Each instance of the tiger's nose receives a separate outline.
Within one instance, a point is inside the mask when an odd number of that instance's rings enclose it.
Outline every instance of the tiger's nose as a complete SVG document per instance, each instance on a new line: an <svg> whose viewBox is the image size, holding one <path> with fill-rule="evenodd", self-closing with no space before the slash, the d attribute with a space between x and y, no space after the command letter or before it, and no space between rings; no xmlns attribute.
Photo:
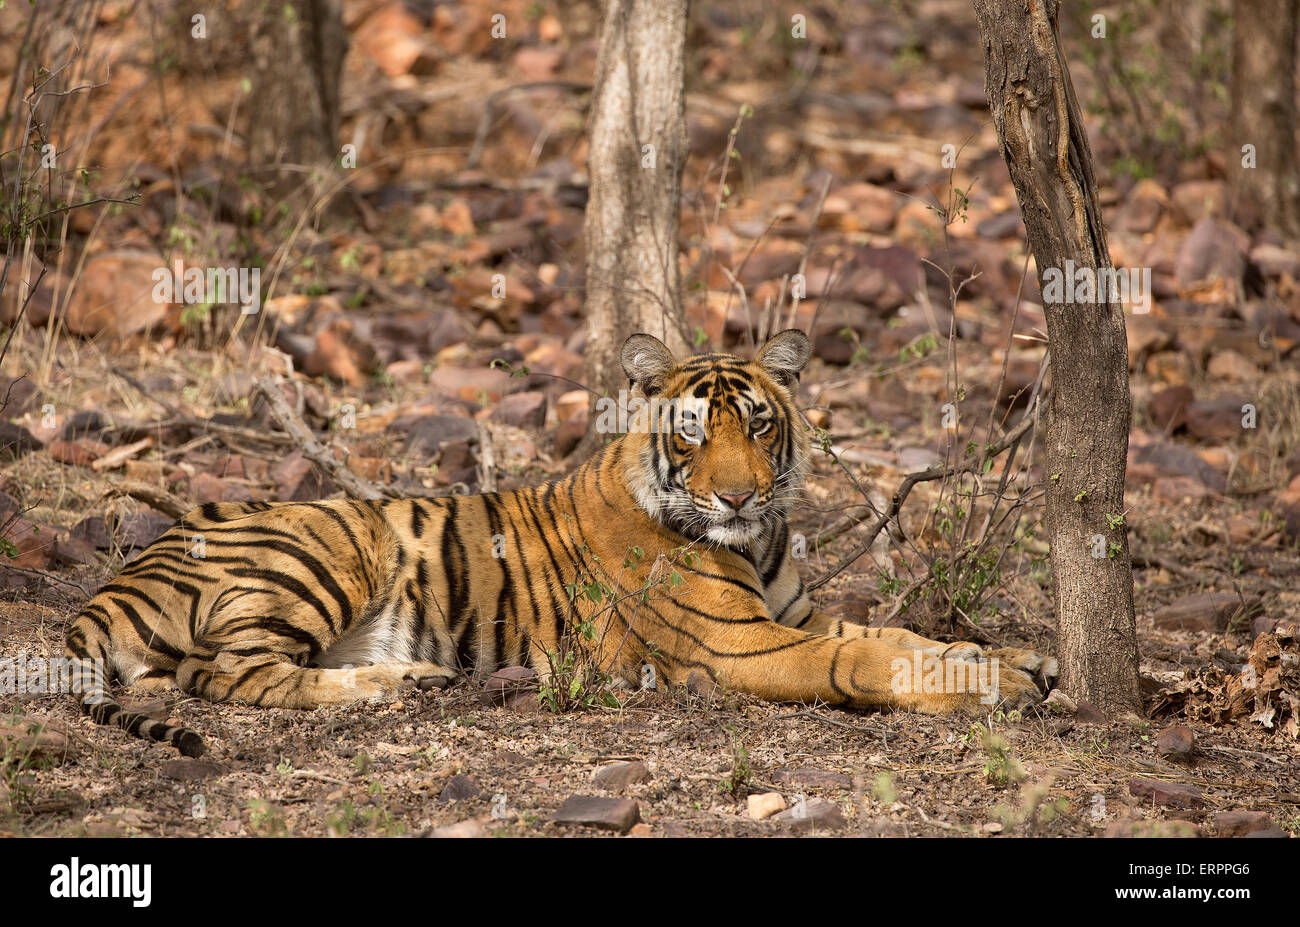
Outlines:
<svg viewBox="0 0 1300 927"><path fill-rule="evenodd" d="M739 511L743 506L753 495L753 491L747 491L740 494L717 493L718 497L721 499L735 511Z"/></svg>

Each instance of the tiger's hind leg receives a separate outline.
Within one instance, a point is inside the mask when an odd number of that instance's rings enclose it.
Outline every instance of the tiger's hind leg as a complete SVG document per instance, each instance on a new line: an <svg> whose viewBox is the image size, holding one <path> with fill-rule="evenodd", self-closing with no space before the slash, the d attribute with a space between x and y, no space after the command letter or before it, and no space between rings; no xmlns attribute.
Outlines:
<svg viewBox="0 0 1300 927"><path fill-rule="evenodd" d="M214 702L235 701L266 707L309 709L324 706L348 704L359 700L390 697L409 689L445 688L457 675L456 671L431 663L386 663L350 668L310 668L293 663L288 655L272 651L243 652L230 649L217 650L202 648L188 655L177 668L177 682L182 689Z"/></svg>
<svg viewBox="0 0 1300 927"><path fill-rule="evenodd" d="M902 628L874 628L836 618L815 610L801 626L801 630L830 637L854 639L860 638L881 640L898 647L947 660L976 661L998 660L1001 664L1037 677L1042 685L1058 676L1057 659L1031 650L1018 648L1003 648L988 650L973 642L961 641L948 643L932 640Z"/></svg>

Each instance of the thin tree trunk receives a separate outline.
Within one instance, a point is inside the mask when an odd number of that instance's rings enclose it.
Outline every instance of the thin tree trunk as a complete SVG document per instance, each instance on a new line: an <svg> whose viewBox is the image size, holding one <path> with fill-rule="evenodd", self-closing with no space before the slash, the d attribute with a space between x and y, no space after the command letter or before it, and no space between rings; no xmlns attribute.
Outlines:
<svg viewBox="0 0 1300 927"><path fill-rule="evenodd" d="M1243 207L1270 228L1292 238L1300 236L1300 161L1297 157L1296 132L1296 43L1300 12L1300 0L1236 0L1234 7L1234 29L1232 91L1234 115L1229 167L1235 179ZM1241 163L1250 156L1240 151L1243 145L1253 145L1254 168Z"/></svg>
<svg viewBox="0 0 1300 927"><path fill-rule="evenodd" d="M265 4L252 25L250 44L253 72L249 106L249 162L258 168L284 163L319 169L339 160L340 78L347 40L342 21L342 0L281 0ZM271 188L301 185L302 176L291 174L268 183Z"/></svg>
<svg viewBox="0 0 1300 927"><path fill-rule="evenodd" d="M687 149L684 115L684 61L688 0L606 0L591 109L588 166L591 192L586 215L586 353L588 386L597 393L614 394L627 383L619 358L622 342L636 331L654 334L679 356L687 351L678 262L678 229L682 171ZM591 430L577 453L589 452L600 440Z"/></svg>
<svg viewBox="0 0 1300 927"><path fill-rule="evenodd" d="M1070 303L1051 299L1050 272L1065 274L1068 260L1088 274L1111 266L1096 188L1090 148L1060 44L1056 0L973 0L985 52L987 96L1022 212L1043 292L1051 358L1052 389L1047 406L1046 465L1047 517L1058 629L1059 686L1070 696L1089 700L1108 715L1140 712L1133 586L1126 528L1122 521L1130 412L1126 335L1121 305L1109 298Z"/></svg>

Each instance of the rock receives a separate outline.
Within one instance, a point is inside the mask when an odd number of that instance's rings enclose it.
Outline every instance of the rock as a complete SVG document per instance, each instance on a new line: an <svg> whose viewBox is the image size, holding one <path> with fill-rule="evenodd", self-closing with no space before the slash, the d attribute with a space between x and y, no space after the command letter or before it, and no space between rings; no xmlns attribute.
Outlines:
<svg viewBox="0 0 1300 927"><path fill-rule="evenodd" d="M1218 836L1227 838L1242 837L1261 831L1267 831L1277 826L1267 812L1238 810L1234 811L1217 812L1210 816Z"/></svg>
<svg viewBox="0 0 1300 927"><path fill-rule="evenodd" d="M208 760L188 758L179 758L164 762L159 771L164 778L182 781L198 781L210 778L218 777L225 774L226 769L218 763Z"/></svg>
<svg viewBox="0 0 1300 927"><path fill-rule="evenodd" d="M151 329L164 321L172 304L153 300L154 271L163 266L156 257L144 254L121 253L99 255L89 259L82 269L66 308L65 321L68 330L74 334L86 336L104 335L119 338Z"/></svg>
<svg viewBox="0 0 1300 927"><path fill-rule="evenodd" d="M126 549L144 549L175 523L176 521L151 509L147 509L142 511L125 515L119 522L115 533L116 541Z"/></svg>
<svg viewBox="0 0 1300 927"><path fill-rule="evenodd" d="M1088 700L1080 699L1076 701L1076 720L1086 723L1101 724L1106 724L1109 720L1104 713Z"/></svg>
<svg viewBox="0 0 1300 927"><path fill-rule="evenodd" d="M1260 606L1258 597L1248 597L1244 600L1235 593L1206 592L1187 595L1157 610L1153 615L1155 627L1167 630L1180 630L1216 633L1226 630L1231 620L1240 614L1250 618Z"/></svg>
<svg viewBox="0 0 1300 927"><path fill-rule="evenodd" d="M1291 835L1277 826L1269 828L1252 831L1243 835L1244 838L1287 839L1291 837Z"/></svg>
<svg viewBox="0 0 1300 927"><path fill-rule="evenodd" d="M197 504L223 501L227 487L225 481L221 478L208 473L198 473L190 481L190 490Z"/></svg>
<svg viewBox="0 0 1300 927"><path fill-rule="evenodd" d="M419 457L432 458L439 455L444 445L477 438L477 426L472 419L455 415L435 414L421 417L407 426L406 452Z"/></svg>
<svg viewBox="0 0 1300 927"><path fill-rule="evenodd" d="M1194 838L1199 835L1196 826L1189 821L1177 820L1144 820L1139 819L1114 821L1107 825L1104 834L1105 838Z"/></svg>
<svg viewBox="0 0 1300 927"><path fill-rule="evenodd" d="M1202 790L1198 786L1182 783L1174 783L1138 777L1129 779L1129 792L1136 797L1149 800L1155 804L1167 807L1180 808L1194 808L1202 806L1204 802Z"/></svg>
<svg viewBox="0 0 1300 927"><path fill-rule="evenodd" d="M98 565L99 559L95 548L83 540L74 537L70 535L60 535L55 538L54 555L56 562L67 565Z"/></svg>
<svg viewBox="0 0 1300 927"><path fill-rule="evenodd" d="M363 20L356 30L353 39L359 49L379 67L382 72L391 79L409 74L427 74L437 70L438 54L435 48L423 38L424 26L419 19L409 11L404 3L395 1L381 6Z"/></svg>
<svg viewBox="0 0 1300 927"><path fill-rule="evenodd" d="M464 775L455 775L450 778L441 791L437 800L437 804L446 804L456 801L464 802L479 797L481 790L471 777Z"/></svg>
<svg viewBox="0 0 1300 927"><path fill-rule="evenodd" d="M650 780L650 772L644 763L640 761L625 761L603 767L596 771L594 778L595 784L609 791L622 791L631 785Z"/></svg>
<svg viewBox="0 0 1300 927"><path fill-rule="evenodd" d="M296 449L271 468L269 476L277 487L276 496L277 501L311 501L319 499L326 493L326 483L313 463L305 458L300 451Z"/></svg>
<svg viewBox="0 0 1300 927"><path fill-rule="evenodd" d="M29 762L59 765L77 755L74 741L61 723L43 717L8 714L0 724L0 755L25 758Z"/></svg>
<svg viewBox="0 0 1300 927"><path fill-rule="evenodd" d="M75 441L80 439L98 436L110 426L111 422L97 411L79 411L66 420L59 436L62 441Z"/></svg>
<svg viewBox="0 0 1300 927"><path fill-rule="evenodd" d="M1185 423L1187 406L1194 401L1195 395L1191 387L1180 385L1167 388L1153 395L1148 404L1148 412L1155 426L1166 434L1171 434L1179 429Z"/></svg>
<svg viewBox="0 0 1300 927"><path fill-rule="evenodd" d="M41 394L33 382L24 375L13 377L0 373L0 412L7 418L12 419L38 410L42 403Z"/></svg>
<svg viewBox="0 0 1300 927"><path fill-rule="evenodd" d="M1189 287L1198 282L1216 278L1231 282L1241 281L1245 267L1245 252L1250 240L1240 229L1225 220L1207 217L1198 221L1179 249L1175 262L1175 279L1181 288Z"/></svg>
<svg viewBox="0 0 1300 927"><path fill-rule="evenodd" d="M982 220L976 226L976 234L983 238L1000 239L1007 238L1024 239L1025 232L1018 209L1011 209Z"/></svg>
<svg viewBox="0 0 1300 927"><path fill-rule="evenodd" d="M1287 274L1300 281L1300 253L1272 243L1263 243L1254 247L1250 252L1250 260L1266 278L1279 278Z"/></svg>
<svg viewBox="0 0 1300 927"><path fill-rule="evenodd" d="M25 427L0 420L0 460L15 460L42 447L42 443Z"/></svg>
<svg viewBox="0 0 1300 927"><path fill-rule="evenodd" d="M433 838L470 838L474 839L488 837L489 833L483 824L475 819L468 819L463 821L433 829L428 835Z"/></svg>
<svg viewBox="0 0 1300 927"><path fill-rule="evenodd" d="M1052 689L1048 694L1043 703L1044 707L1059 714L1071 715L1076 714L1078 709L1075 701L1059 689Z"/></svg>
<svg viewBox="0 0 1300 927"><path fill-rule="evenodd" d="M547 406L545 393L537 391L529 391L507 395L497 403L490 416L491 420L522 428L540 428L545 424Z"/></svg>
<svg viewBox="0 0 1300 927"><path fill-rule="evenodd" d="M378 354L373 345L357 333L351 320L340 318L332 321L317 333L313 348L302 362L303 371L310 376L328 376L352 386L360 386L366 383L370 374L379 364Z"/></svg>
<svg viewBox="0 0 1300 927"><path fill-rule="evenodd" d="M1189 225L1202 221L1205 217L1224 216L1227 199L1226 185L1221 181L1192 180L1178 184L1171 191L1172 205L1183 221Z"/></svg>
<svg viewBox="0 0 1300 927"><path fill-rule="evenodd" d="M1186 725L1173 725L1163 730L1157 735L1156 742L1157 754L1163 758L1172 762L1191 763L1196 738L1194 732Z"/></svg>
<svg viewBox="0 0 1300 927"><path fill-rule="evenodd" d="M1184 476L1194 478L1207 488L1222 493L1226 488L1226 477L1204 461L1191 449L1165 441L1153 441L1144 445L1130 446L1129 470L1134 477L1152 480L1159 476Z"/></svg>
<svg viewBox="0 0 1300 927"><path fill-rule="evenodd" d="M566 457L576 448L586 433L588 422L588 411L584 408L573 413L559 425L555 432L555 456L560 457Z"/></svg>
<svg viewBox="0 0 1300 927"><path fill-rule="evenodd" d="M1115 225L1133 234L1142 235L1153 231L1157 223L1169 205L1169 197L1165 190L1155 180L1143 179L1133 186L1116 216Z"/></svg>
<svg viewBox="0 0 1300 927"><path fill-rule="evenodd" d="M1261 377L1261 371L1255 364L1235 350L1227 349L1215 353L1211 358L1207 366L1207 372L1211 377L1233 381L1255 382Z"/></svg>
<svg viewBox="0 0 1300 927"><path fill-rule="evenodd" d="M514 666L500 669L491 674L487 680L480 701L485 705L510 706L512 696L520 694L527 695L537 688L537 672L530 667Z"/></svg>
<svg viewBox="0 0 1300 927"><path fill-rule="evenodd" d="M898 468L905 472L922 471L938 465L943 461L942 455L929 448L913 447L904 447L898 451Z"/></svg>
<svg viewBox="0 0 1300 927"><path fill-rule="evenodd" d="M615 831L621 834L627 833L640 819L638 803L630 799L571 795L552 816L552 821L556 823L592 827Z"/></svg>
<svg viewBox="0 0 1300 927"><path fill-rule="evenodd" d="M809 798L773 816L772 820L782 822L797 832L809 830L830 830L845 826L846 822L837 804L821 798Z"/></svg>
<svg viewBox="0 0 1300 927"><path fill-rule="evenodd" d="M757 821L764 820L786 809L785 800L778 791L747 796L747 811L750 818Z"/></svg>
<svg viewBox="0 0 1300 927"><path fill-rule="evenodd" d="M430 373L429 384L432 391L445 396L456 397L472 403L496 402L508 393L513 384L509 373L501 368L439 366Z"/></svg>
<svg viewBox="0 0 1300 927"><path fill-rule="evenodd" d="M1197 439L1213 443L1231 443L1239 440L1244 436L1243 419L1246 414L1241 408L1250 401L1235 397L1191 402L1185 409L1184 419L1188 432Z"/></svg>
<svg viewBox="0 0 1300 927"><path fill-rule="evenodd" d="M819 788L849 788L851 784L850 776L841 772L812 768L780 769L773 774L773 780L778 784L798 789Z"/></svg>

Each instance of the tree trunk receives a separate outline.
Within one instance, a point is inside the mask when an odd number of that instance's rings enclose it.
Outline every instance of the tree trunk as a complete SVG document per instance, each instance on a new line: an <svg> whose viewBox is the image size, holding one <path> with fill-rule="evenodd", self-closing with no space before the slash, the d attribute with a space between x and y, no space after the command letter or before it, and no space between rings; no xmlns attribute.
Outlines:
<svg viewBox="0 0 1300 927"><path fill-rule="evenodd" d="M1049 282L1068 272L1068 260L1086 276L1111 267L1097 194L1090 148L1060 44L1056 0L973 0L985 51L987 97L1022 212L1043 293L1051 359L1052 389L1047 403L1046 466L1046 510L1058 627L1059 686L1070 696L1089 700L1107 714L1140 713L1132 573L1125 526L1122 520L1130 411L1126 335L1121 305L1111 297L1073 302L1055 299Z"/></svg>
<svg viewBox="0 0 1300 927"><path fill-rule="evenodd" d="M339 159L340 77L348 40L342 22L342 0L280 0L264 4L252 25L250 44L253 72L249 106L248 160L255 169L283 163L321 169ZM291 174L272 180L267 186L283 188L301 185L302 176Z"/></svg>
<svg viewBox="0 0 1300 927"><path fill-rule="evenodd" d="M627 382L619 358L623 340L637 331L657 336L679 357L687 351L678 262L678 230L682 171L687 149L684 115L684 61L688 0L606 0L591 109L588 163L590 194L586 215L586 351L588 386L598 394L615 395ZM590 430L578 453L589 452L601 439Z"/></svg>
<svg viewBox="0 0 1300 927"><path fill-rule="evenodd" d="M1297 159L1296 130L1296 88L1295 84L1297 28L1300 21L1300 0L1235 0L1234 13L1232 96L1234 113L1228 169L1236 179L1239 198L1245 212L1259 218L1268 227L1292 238L1300 236L1300 164ZM1249 156L1240 149L1247 144L1254 146L1254 168L1247 166Z"/></svg>

